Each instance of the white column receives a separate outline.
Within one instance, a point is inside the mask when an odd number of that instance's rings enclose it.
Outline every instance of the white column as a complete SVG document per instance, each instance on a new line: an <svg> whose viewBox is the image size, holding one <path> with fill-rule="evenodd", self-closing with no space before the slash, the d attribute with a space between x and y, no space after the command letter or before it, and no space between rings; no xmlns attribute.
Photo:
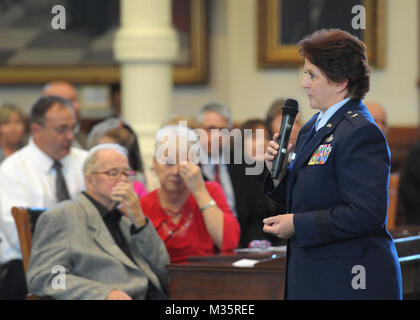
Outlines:
<svg viewBox="0 0 420 320"><path fill-rule="evenodd" d="M172 19L171 0L121 0L121 26L116 35L114 45L115 57L121 64L122 110L122 115L130 124L138 135L142 156L146 168L151 166L154 152L154 139L157 131L170 112L173 85L172 70L172 63L176 58L178 51L178 45L176 32L172 25Z"/></svg>

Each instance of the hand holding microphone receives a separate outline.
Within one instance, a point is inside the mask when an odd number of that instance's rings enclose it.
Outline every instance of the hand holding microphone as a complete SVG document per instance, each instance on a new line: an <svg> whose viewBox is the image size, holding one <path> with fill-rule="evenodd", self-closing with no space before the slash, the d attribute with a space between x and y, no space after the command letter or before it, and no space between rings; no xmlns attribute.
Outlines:
<svg viewBox="0 0 420 320"><path fill-rule="evenodd" d="M273 161L276 155L278 154L279 146L276 141L278 140L279 134L275 133L272 140L269 143L265 153L265 163L267 168L271 173L273 166ZM293 148L293 144L289 142L288 145L287 149L287 153L291 152ZM287 164L287 161L283 162Z"/></svg>
<svg viewBox="0 0 420 320"><path fill-rule="evenodd" d="M269 144L266 151L265 156L265 160L267 168L271 171L271 176L273 180L279 179L280 173L283 171L287 164L287 156L292 147L289 143L290 136L292 129L294 121L298 112L298 102L293 99L287 99L283 105L282 120L280 128L279 133L274 134L273 139Z"/></svg>

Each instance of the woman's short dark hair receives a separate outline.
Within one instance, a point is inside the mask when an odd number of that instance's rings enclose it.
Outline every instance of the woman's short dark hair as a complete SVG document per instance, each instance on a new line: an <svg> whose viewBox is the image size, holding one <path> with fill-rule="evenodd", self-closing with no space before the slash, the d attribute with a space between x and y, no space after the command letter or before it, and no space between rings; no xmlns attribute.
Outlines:
<svg viewBox="0 0 420 320"><path fill-rule="evenodd" d="M298 45L300 55L307 59L321 70L328 79L336 83L340 83L346 79L348 80L348 90L349 96L353 99L363 99L369 89L370 84L369 80L370 72L368 64L367 51L364 43L349 33L339 29L322 29L311 34L300 41Z"/></svg>

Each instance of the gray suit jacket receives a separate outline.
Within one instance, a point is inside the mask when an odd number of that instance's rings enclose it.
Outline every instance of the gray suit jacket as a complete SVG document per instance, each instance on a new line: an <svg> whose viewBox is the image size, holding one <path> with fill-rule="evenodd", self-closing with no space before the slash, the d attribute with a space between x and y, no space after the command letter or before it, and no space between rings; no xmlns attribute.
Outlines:
<svg viewBox="0 0 420 320"><path fill-rule="evenodd" d="M148 286L147 277L159 289L166 288L169 283L169 277L166 267L170 260L164 244L150 222L139 232L134 235L130 235L130 228L132 224L129 219L123 216L120 223L120 227L132 253L135 263L124 254L114 241L96 207L83 194L79 194L75 200L64 201L54 208L43 213L38 219L33 239L29 269L27 273L27 279L29 291L38 296L48 296L58 299L105 299L113 289L123 290L134 299L144 299L146 295Z"/></svg>

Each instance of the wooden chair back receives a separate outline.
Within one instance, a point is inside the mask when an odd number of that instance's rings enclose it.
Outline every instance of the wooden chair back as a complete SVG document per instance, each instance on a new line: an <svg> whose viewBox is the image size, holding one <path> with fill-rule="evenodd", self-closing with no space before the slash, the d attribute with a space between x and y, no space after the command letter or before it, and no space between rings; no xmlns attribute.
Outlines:
<svg viewBox="0 0 420 320"><path fill-rule="evenodd" d="M35 229L36 222L41 213L47 209L34 208L16 207L12 207L12 214L14 218L17 229L21 250L25 275L28 269L30 257L32 242L32 236Z"/></svg>

